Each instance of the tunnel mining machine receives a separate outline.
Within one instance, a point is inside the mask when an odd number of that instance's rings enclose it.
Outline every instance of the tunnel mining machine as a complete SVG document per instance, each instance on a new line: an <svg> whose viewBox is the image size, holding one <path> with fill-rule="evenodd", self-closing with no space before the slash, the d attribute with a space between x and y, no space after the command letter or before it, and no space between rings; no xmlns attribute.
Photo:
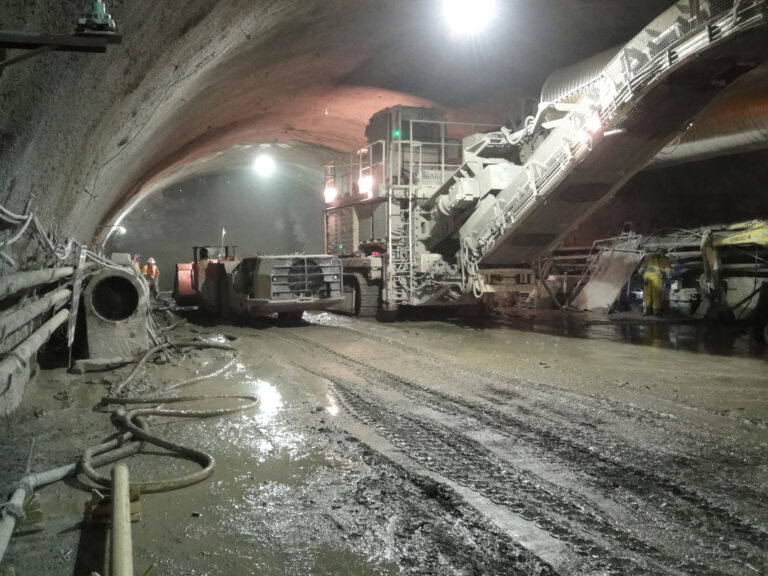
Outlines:
<svg viewBox="0 0 768 576"><path fill-rule="evenodd" d="M366 129L367 146L325 165L325 221L326 253L338 255L344 266L344 301L336 308L362 316L394 311L402 307L451 306L479 302L485 294L530 290L535 283L538 259L561 244L564 237L606 202L636 173L650 164L666 145L686 132L700 113L729 85L768 59L768 0L687 0L678 2L584 78L560 80L559 85L517 129L447 121L445 112L435 108L396 106L374 113Z"/></svg>

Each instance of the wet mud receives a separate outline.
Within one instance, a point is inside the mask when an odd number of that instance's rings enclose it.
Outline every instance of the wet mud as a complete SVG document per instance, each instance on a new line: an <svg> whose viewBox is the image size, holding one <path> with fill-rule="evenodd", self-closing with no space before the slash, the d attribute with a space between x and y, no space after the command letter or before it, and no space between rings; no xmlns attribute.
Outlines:
<svg viewBox="0 0 768 576"><path fill-rule="evenodd" d="M173 394L257 394L261 400L258 409L199 421L157 417L149 424L155 434L214 454L217 464L212 479L179 491L141 496L141 521L134 524L135 566L140 574L154 562L164 574L214 575L289 574L348 575L760 574L768 572L768 365L763 358L732 358L595 340L435 322L383 324L322 313L306 315L303 326L284 328L267 321L245 326L183 325L174 331L179 340L195 337L233 344L237 351L193 350L184 361L148 365L123 393L151 397L179 384ZM6 488L23 475L28 462L34 472L76 460L82 449L112 434L108 414L95 410L101 396L129 373L129 368L79 377L56 370L41 372L18 417L3 430L1 484ZM85 521L84 506L90 495L81 478L45 488L38 493L44 520L14 537L2 569L13 566L19 576L104 573L109 557L107 529ZM129 461L132 479L170 478L195 469L195 465L152 448ZM209 400L189 408L222 406L220 400Z"/></svg>

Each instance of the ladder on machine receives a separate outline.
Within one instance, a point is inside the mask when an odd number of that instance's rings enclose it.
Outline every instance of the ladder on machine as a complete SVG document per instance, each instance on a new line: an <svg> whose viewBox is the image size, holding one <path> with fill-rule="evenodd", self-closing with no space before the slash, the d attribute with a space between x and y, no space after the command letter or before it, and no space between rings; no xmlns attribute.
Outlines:
<svg viewBox="0 0 768 576"><path fill-rule="evenodd" d="M413 245L412 210L413 206L412 195L410 191L411 186L407 186L408 192L407 197L397 200L391 200L389 219L391 238L389 249L390 265L390 276L389 281L390 301L399 304L407 305L411 303L413 284L413 269L412 265ZM392 190L389 197L392 198Z"/></svg>

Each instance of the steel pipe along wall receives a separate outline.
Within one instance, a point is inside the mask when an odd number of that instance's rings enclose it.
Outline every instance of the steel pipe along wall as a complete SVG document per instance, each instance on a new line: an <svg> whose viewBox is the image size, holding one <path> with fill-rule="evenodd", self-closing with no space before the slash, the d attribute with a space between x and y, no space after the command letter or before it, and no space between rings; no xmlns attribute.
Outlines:
<svg viewBox="0 0 768 576"><path fill-rule="evenodd" d="M63 309L46 322L28 338L13 350L10 355L0 362L0 416L7 416L17 407L21 400L24 388L24 384L29 377L31 370L30 362L41 346L46 343L55 330L67 322L70 313L68 309Z"/></svg>
<svg viewBox="0 0 768 576"><path fill-rule="evenodd" d="M22 290L54 282L72 275L75 269L71 267L61 267L41 270L18 272L7 275L0 278L0 300L1 300Z"/></svg>
<svg viewBox="0 0 768 576"><path fill-rule="evenodd" d="M71 290L67 289L63 289L48 294L37 300L18 309L8 311L0 315L0 341L4 340L6 336L18 330L50 309L59 307L68 301L71 296Z"/></svg>

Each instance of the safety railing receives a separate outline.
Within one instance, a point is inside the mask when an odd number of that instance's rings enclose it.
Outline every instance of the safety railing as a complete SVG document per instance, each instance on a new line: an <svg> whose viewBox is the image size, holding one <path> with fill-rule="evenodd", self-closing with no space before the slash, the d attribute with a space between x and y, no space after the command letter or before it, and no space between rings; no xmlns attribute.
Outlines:
<svg viewBox="0 0 768 576"><path fill-rule="evenodd" d="M498 127L490 124L421 120L408 120L403 122L403 130L387 141L381 140L370 144L354 153L337 159L325 165L325 180L326 190L334 190L333 199L346 200L384 197L392 186L439 186L463 164L463 138L476 133Z"/></svg>

